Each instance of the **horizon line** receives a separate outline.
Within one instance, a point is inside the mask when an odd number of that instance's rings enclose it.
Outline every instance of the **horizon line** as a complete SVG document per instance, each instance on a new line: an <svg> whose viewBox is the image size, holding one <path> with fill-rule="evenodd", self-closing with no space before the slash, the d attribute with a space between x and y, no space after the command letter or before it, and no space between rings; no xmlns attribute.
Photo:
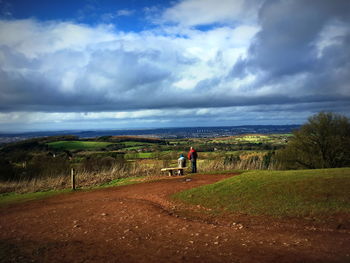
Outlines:
<svg viewBox="0 0 350 263"><path fill-rule="evenodd" d="M169 129L198 128L217 128L244 127L248 127L257 126L255 127L272 126L276 127L279 126L300 126L303 124L249 124L247 125L235 125L213 126L194 126L172 127L157 127L123 128L118 128L120 129L112 128L90 129L73 129L51 130L30 130L24 131L26 130L14 132L16 131L0 131L0 135L17 135L35 133L44 133L77 132L90 132L113 131L131 131L154 130L164 130Z"/></svg>

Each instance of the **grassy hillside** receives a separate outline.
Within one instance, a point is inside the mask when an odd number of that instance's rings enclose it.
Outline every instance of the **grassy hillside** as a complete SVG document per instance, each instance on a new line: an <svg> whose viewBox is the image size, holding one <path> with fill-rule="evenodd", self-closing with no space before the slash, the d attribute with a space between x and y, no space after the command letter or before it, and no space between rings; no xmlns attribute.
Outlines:
<svg viewBox="0 0 350 263"><path fill-rule="evenodd" d="M54 142L48 143L49 147L54 149L67 150L84 150L99 149L107 146L112 144L113 143L104 142L84 141L56 141L58 142Z"/></svg>
<svg viewBox="0 0 350 263"><path fill-rule="evenodd" d="M329 215L337 213L350 213L350 197L349 193L350 185L350 168L340 168L336 169L277 171L250 171L214 184L193 189L175 194L173 198L182 200L186 202L214 209L226 210L230 212L254 215L291 216L318 216Z"/></svg>

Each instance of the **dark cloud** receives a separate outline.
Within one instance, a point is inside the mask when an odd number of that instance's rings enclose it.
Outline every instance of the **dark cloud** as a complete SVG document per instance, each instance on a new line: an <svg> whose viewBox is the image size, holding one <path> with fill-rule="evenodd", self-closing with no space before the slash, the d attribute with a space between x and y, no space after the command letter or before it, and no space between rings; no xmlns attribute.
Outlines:
<svg viewBox="0 0 350 263"><path fill-rule="evenodd" d="M151 62L154 54L139 54L131 52L120 51L98 51L91 54L92 57L88 64L81 68L71 68L72 72L76 71L76 77L71 84L71 89L62 87L62 80L67 72L67 68L61 67L61 64L55 58L55 54L45 59L57 61L57 67L49 68L42 72L33 70L31 62L21 57L24 61L20 62L16 55L11 58L15 63L6 65L15 67L17 70L13 72L1 70L0 72L1 78L0 82L1 86L0 93L1 105L2 109L11 110L36 110L49 111L62 109L73 110L93 110L114 109L120 109L128 106L120 104L128 104L133 105L132 101L139 102L134 105L141 105L140 101L146 101L151 96L160 92L162 82L170 77L172 73ZM23 68L23 74L17 69ZM73 55L68 52L67 57Z"/></svg>
<svg viewBox="0 0 350 263"><path fill-rule="evenodd" d="M324 48L321 57L318 53L317 43L323 30L329 25L336 24L344 27L348 27L350 23L350 1L338 0L332 1L324 0L316 1L309 0L305 1L266 1L259 12L259 17L261 25L261 30L256 36L249 49L247 58L238 60L231 72L231 77L236 78L242 78L249 73L257 74L260 73L260 79L255 84L256 86L269 85L277 83L283 83L283 79L287 77L293 77L299 74L309 74L304 83L304 91L311 89L315 86L321 87L333 84L333 91L339 86L339 82L343 83L343 77L338 74L339 70L343 70L348 72L349 42L350 30L347 31L345 36L339 37L336 42Z"/></svg>

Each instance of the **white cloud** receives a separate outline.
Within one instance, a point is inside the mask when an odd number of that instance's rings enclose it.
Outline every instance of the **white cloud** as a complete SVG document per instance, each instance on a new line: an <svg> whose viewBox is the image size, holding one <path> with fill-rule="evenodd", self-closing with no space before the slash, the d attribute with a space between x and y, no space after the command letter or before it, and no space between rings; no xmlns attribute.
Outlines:
<svg viewBox="0 0 350 263"><path fill-rule="evenodd" d="M110 12L102 14L101 17L102 21L109 23L121 17L127 17L132 16L135 12L135 10L125 9L121 9L114 12Z"/></svg>
<svg viewBox="0 0 350 263"><path fill-rule="evenodd" d="M29 58L37 58L42 55L49 54L60 51L84 51L96 45L100 45L106 42L116 41L116 35L112 32L113 28L107 25L101 25L93 28L85 25L81 25L68 22L40 22L30 19L26 20L0 20L0 41L1 45L8 46L13 50L22 54Z"/></svg>
<svg viewBox="0 0 350 263"><path fill-rule="evenodd" d="M116 15L119 16L129 16L133 15L135 11L133 10L125 9L121 9L117 11Z"/></svg>
<svg viewBox="0 0 350 263"><path fill-rule="evenodd" d="M323 51L328 47L339 44L341 42L341 38L349 34L349 26L348 24L339 22L340 21L335 21L335 22L327 24L320 33L317 40L315 42L315 46L316 44L318 58L321 58L323 54Z"/></svg>
<svg viewBox="0 0 350 263"><path fill-rule="evenodd" d="M222 0L218 1L214 0L183 0L163 12L162 20L166 22L171 22L185 26L190 26L207 25L219 23L223 24L228 23L237 22L241 23L242 21L251 23L256 20L258 8L256 4L262 1L233 0Z"/></svg>

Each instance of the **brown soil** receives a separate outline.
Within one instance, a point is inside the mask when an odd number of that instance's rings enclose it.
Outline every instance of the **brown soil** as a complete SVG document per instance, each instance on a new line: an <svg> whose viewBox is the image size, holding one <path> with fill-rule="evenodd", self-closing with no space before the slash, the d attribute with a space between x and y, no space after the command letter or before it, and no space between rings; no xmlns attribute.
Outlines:
<svg viewBox="0 0 350 263"><path fill-rule="evenodd" d="M7 206L0 209L0 262L7 262L350 262L350 232L342 216L342 225L335 219L326 225L314 224L312 220L292 220L284 221L263 217L250 217L246 215L229 215L213 216L211 212L199 207L191 207L172 202L169 197L172 193L221 180L228 175L195 175L188 183L184 177L175 177L148 183L61 195L46 199Z"/></svg>

